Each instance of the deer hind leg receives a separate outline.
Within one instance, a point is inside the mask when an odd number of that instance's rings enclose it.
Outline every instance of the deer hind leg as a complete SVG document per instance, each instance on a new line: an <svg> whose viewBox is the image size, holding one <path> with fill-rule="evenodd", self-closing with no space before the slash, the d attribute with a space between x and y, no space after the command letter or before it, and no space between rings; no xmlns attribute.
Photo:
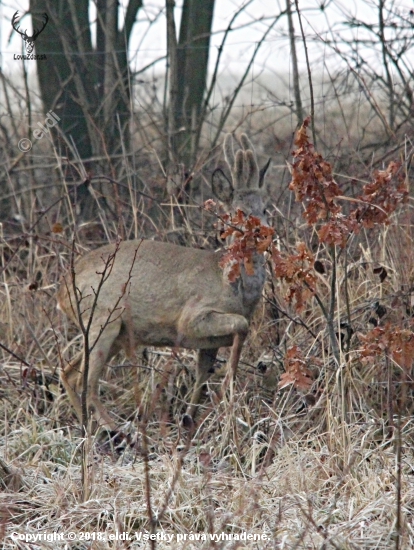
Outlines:
<svg viewBox="0 0 414 550"><path fill-rule="evenodd" d="M93 414L100 427L105 427L113 431L117 431L117 426L110 416L107 410L99 398L99 381L103 370L108 360L118 352L121 348L120 342L118 341L122 323L121 317L106 325L90 354L87 390L87 400L88 408ZM89 339L90 343L93 345L108 317L101 321L94 319L94 328L91 332Z"/></svg>
<svg viewBox="0 0 414 550"><path fill-rule="evenodd" d="M80 422L82 416L80 400L76 392L81 391L82 383L82 373L83 355L83 351L81 351L67 364L60 374L60 378L66 392Z"/></svg>
<svg viewBox="0 0 414 550"><path fill-rule="evenodd" d="M93 414L100 427L106 427L111 430L115 431L117 427L104 406L99 399L99 380L106 363L110 357L119 351L120 345L117 340L121 329L121 318L109 323L100 334L101 328L107 321L107 317L100 322L100 319L94 319L89 336L89 342L92 347L89 358L89 364L87 390L87 404L88 408ZM81 402L77 392L81 392L84 367L84 354L81 353L65 368L61 375L61 379L70 400L80 421L82 421L82 411Z"/></svg>

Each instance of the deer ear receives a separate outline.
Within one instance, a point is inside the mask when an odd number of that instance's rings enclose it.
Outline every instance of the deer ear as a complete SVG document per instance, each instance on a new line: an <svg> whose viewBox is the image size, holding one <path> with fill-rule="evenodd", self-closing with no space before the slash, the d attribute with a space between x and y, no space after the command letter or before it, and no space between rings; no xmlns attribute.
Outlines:
<svg viewBox="0 0 414 550"><path fill-rule="evenodd" d="M231 182L220 168L217 168L212 175L212 190L214 195L222 202L226 204L231 204L233 197L234 190Z"/></svg>
<svg viewBox="0 0 414 550"><path fill-rule="evenodd" d="M260 169L259 174L259 188L262 188L264 183L266 173L270 165L271 161L271 159L269 158L266 164Z"/></svg>

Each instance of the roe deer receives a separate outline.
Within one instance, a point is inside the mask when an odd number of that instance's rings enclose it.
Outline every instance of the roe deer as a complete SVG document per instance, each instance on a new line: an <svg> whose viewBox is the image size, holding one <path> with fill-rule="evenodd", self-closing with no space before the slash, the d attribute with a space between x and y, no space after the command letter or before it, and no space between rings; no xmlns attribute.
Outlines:
<svg viewBox="0 0 414 550"><path fill-rule="evenodd" d="M99 399L99 379L107 361L122 349L130 356L133 349L138 345L182 347L198 350L195 385L185 419L191 423L196 413L202 387L212 372L218 349L222 346L232 346L230 358L230 374L234 377L253 312L261 297L265 278L265 258L256 251L253 255L254 274L248 275L242 265L240 278L230 284L226 271L219 266L221 254L214 251L190 248L157 241L139 239L104 246L87 254L74 263L74 282L71 270L63 277L58 294L58 307L79 326L79 313L86 327L93 312L89 327L90 350L87 395L87 404L100 425L116 431L116 425ZM268 194L264 185L265 174L270 162L259 171L253 147L245 134L241 135L241 148L234 155L232 135L228 134L224 142L225 159L231 171L231 183L219 169L214 172L212 186L214 195L234 213L239 208L246 216L253 215L265 223L265 206ZM84 355L80 352L61 372L61 381L78 416L82 417L81 403L78 394L82 389Z"/></svg>

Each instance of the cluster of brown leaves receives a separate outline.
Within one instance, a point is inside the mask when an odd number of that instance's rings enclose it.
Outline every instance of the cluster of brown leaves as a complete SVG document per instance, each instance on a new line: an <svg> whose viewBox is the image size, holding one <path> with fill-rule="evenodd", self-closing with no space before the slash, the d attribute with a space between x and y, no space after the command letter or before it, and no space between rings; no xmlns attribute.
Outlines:
<svg viewBox="0 0 414 550"><path fill-rule="evenodd" d="M390 215L395 211L399 204L408 202L408 192L404 176L399 163L391 161L385 170L376 170L373 174L373 181L363 187L363 193L359 198L367 204L359 207L354 217L359 220L365 228L370 228L379 223L390 224Z"/></svg>
<svg viewBox="0 0 414 550"><path fill-rule="evenodd" d="M253 255L256 253L262 254L271 247L274 229L268 226L263 225L258 217L250 216L246 217L240 209L232 216L227 214L222 217L225 227L225 229L221 235L222 238L232 237L231 242L226 247L226 252L223 256L220 263L221 267L229 266L228 277L229 281L233 282L240 276L241 270L243 264L247 275L254 275Z"/></svg>
<svg viewBox="0 0 414 550"><path fill-rule="evenodd" d="M295 193L296 200L304 204L304 216L309 226L318 224L319 242L345 248L351 232L356 234L363 228L371 228L378 224L389 224L391 215L398 205L408 201L408 193L401 166L392 161L385 170L378 170L373 173L372 181L363 187L361 195L355 199L350 199L357 204L348 214L344 214L340 201L344 199L338 185L333 176L332 167L314 148L306 133L311 118L307 117L297 134L291 169L292 179L289 186ZM223 238L231 238L221 261L221 267L227 267L229 282L233 282L240 276L242 264L248 275L254 275L254 254L270 251L276 276L285 281L288 286L286 300L294 305L298 312L304 309L306 303L316 292L316 277L314 256L303 243L297 244L297 254L287 254L280 252L272 242L274 230L261 224L259 219L252 216L247 217L239 209L234 216L223 216L224 227ZM362 344L361 357L364 362L369 362L385 351L406 373L412 367L414 356L414 332L382 326L374 329L364 336L360 335ZM313 385L312 374L308 367L310 358L305 359L297 346L293 346L287 352L284 362L285 372L281 377L279 389L291 384L298 389L306 391ZM216 204L212 203L205 206L211 210Z"/></svg>
<svg viewBox="0 0 414 550"><path fill-rule="evenodd" d="M410 373L414 359L414 332L389 324L382 326L377 326L366 334L358 334L359 340L363 343L362 348L359 353L363 364L372 364L375 358L385 354L392 358L400 367L405 373Z"/></svg>
<svg viewBox="0 0 414 550"><path fill-rule="evenodd" d="M304 243L297 243L297 254L282 254L274 245L272 248L272 258L274 269L276 276L286 281L289 286L286 298L289 304L295 301L295 307L298 312L302 311L307 300L313 295L316 290L316 278L314 268L314 258L311 252L309 251Z"/></svg>
<svg viewBox="0 0 414 550"><path fill-rule="evenodd" d="M291 384L297 389L304 391L308 391L311 387L313 383L313 376L308 366L311 360L315 363L319 363L318 359L313 357L311 358L305 358L298 346L292 346L287 351L284 360L285 373L282 374L280 378L279 387L281 389Z"/></svg>
<svg viewBox="0 0 414 550"><path fill-rule="evenodd" d="M315 150L307 134L307 128L310 122L309 116L298 131L295 141L296 148L293 153L294 161L290 168L292 177L289 188L295 192L296 200L304 203L305 209L303 215L309 225L321 223L318 233L320 241L332 245L338 245L344 248L351 233L358 233L362 227L370 228L379 223L389 224L391 215L400 203L408 201L408 194L401 165L392 161L385 170L378 170L374 172L372 182L367 184L363 187L362 194L357 198L358 206L351 211L349 215L345 216L339 203L341 196L340 188L333 178L331 165L319 154Z"/></svg>
<svg viewBox="0 0 414 550"><path fill-rule="evenodd" d="M310 122L310 117L307 117L298 131L295 140L296 149L292 153L294 160L290 168L292 179L289 186L290 190L294 191L296 201L305 203L305 209L303 215L310 226L321 220L325 220L341 212L341 208L334 199L341 194L339 187L333 178L332 168L329 162L325 161L321 155L314 151L313 145L309 140L307 133L307 128Z"/></svg>

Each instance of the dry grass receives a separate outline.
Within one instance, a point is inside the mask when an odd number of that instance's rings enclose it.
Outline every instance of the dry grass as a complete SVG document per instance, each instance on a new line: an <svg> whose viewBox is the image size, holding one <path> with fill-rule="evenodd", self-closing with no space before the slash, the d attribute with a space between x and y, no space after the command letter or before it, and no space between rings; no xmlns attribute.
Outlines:
<svg viewBox="0 0 414 550"><path fill-rule="evenodd" d="M152 507L155 514L164 507L178 468L180 473L157 531L172 534L238 532L267 533L271 539L258 548L322 548L324 543L326 548L392 548L395 535L395 454L389 439L378 436L383 427L368 420L349 427L339 421L328 433L307 435L286 440L280 435L272 461L263 469L259 459L266 447L250 435L239 433L237 413L226 418L215 432L203 425L185 456L181 467L177 431L173 426L162 439L157 421L148 425L147 430L150 434L148 465L150 471ZM20 426L10 425L7 433L8 460L20 465L25 484L20 492L3 491L1 495L3 521L8 523L7 531L24 533L85 531L111 533L117 530L133 533L147 529L145 465L139 452L120 455L94 453L92 488L89 500L82 503L78 452L79 440L73 428L52 428L47 418L21 413ZM404 540L403 549L412 546L412 518L414 503L413 463L408 448L404 453L402 477L402 501ZM200 543L174 544L178 548L200 548ZM412 425L407 424L404 431L404 439L412 437ZM279 420L271 419L272 430L282 431ZM6 538L3 548L20 547ZM108 544L96 542L92 548L108 548ZM156 548L172 548L170 544L160 542ZM135 547L114 544L113 548ZM43 543L40 548L56 548ZM236 547L225 543L219 547ZM209 542L201 547L213 547Z"/></svg>
<svg viewBox="0 0 414 550"><path fill-rule="evenodd" d="M260 543L259 548L392 548L395 544L397 503L396 494L396 455L385 412L381 416L381 389L375 387L382 364L363 369L351 360L339 374L325 355L316 404L308 408L306 400L292 390L274 391L281 370L274 342L276 328L265 307L257 314L238 380L235 402L217 400L219 376L212 380L197 432L189 444L179 422L192 381L193 354L186 352L174 357L168 350L150 350L146 357L137 356L137 367L112 368L102 386L104 402L120 422L128 420L136 439L135 445L119 454L98 438L92 442L90 473L90 497L82 503L79 447L81 442L79 428L56 378L67 336L67 325L54 310L53 286L61 269L58 256L49 251L28 246L7 265L2 284L2 342L18 356L24 358L31 367L25 366L2 350L3 362L1 372L2 458L21 475L21 489L4 487L0 496L4 532L39 533L79 531L112 533L116 530L134 533L149 529L146 494L150 493L153 515L166 508L155 530L169 534L208 533L268 533L269 541ZM411 417L402 418L402 491L401 504L403 541L401 548L410 548L413 543L414 490L412 444L414 431ZM360 266L352 282L351 301L356 323L363 325L374 298L398 288L408 272L394 269L384 286ZM283 319L278 324L286 327L281 347L294 342L311 345L308 332ZM311 307L303 318L320 337L314 344L312 354L322 353L324 336L319 311ZM24 267L32 258L32 273L40 272L38 290L30 290L27 285L32 279ZM137 400L144 404L148 452L143 444L143 424L137 416ZM340 416L345 407L339 391L338 374L347 386L347 417ZM96 541L91 548L135 548L119 541L110 544ZM2 548L29 548L26 543L19 544L6 536ZM176 542L175 548L200 548L200 542ZM394 264L401 262L395 246L386 247ZM235 542L218 542L215 548L235 548ZM56 543L43 542L30 548L55 548ZM257 362L267 349L267 360L257 369ZM159 540L157 548L172 548L171 544ZM146 455L151 489L146 484ZM212 542L203 542L202 548L214 548ZM78 543L77 548L88 548L88 543Z"/></svg>
<svg viewBox="0 0 414 550"><path fill-rule="evenodd" d="M70 197L43 215L31 190L20 203L27 225L5 225L1 242L0 325L0 393L2 480L0 523L4 549L64 548L64 543L12 541L11 533L121 532L136 533L150 531L174 535L174 542L156 541L156 548L362 549L397 549L397 514L401 514L399 550L414 547L414 466L411 386L406 401L400 402L401 377L397 367L387 371L383 357L364 367L359 359L357 333L367 331L378 301L387 311L388 319L409 326L414 260L410 208L403 210L388 229L361 235L351 242L347 279L342 262L338 266L338 322L347 319L346 283L354 332L352 350L338 368L331 357L324 319L314 300L299 317L284 300L284 287L276 280L266 290L267 302L258 310L247 342L233 400L227 395L219 397L223 372L218 372L210 381L196 431L190 440L179 424L193 383L194 354L188 351L154 350L138 353L133 365L126 365L122 357L114 359L101 386L102 398L112 415L133 434L134 446L115 450L100 433L92 434L89 444L89 476L86 501L81 481L81 431L57 379L60 368L81 343L76 332L55 309L55 290L58 279L69 264L72 232L78 233L78 250L92 247L124 230L126 236L149 233L170 238L177 221L172 219L172 209L133 193L127 167L121 177L126 192L110 204L123 213L123 225L99 203L99 223L76 227L76 209L68 207ZM314 370L315 384L306 396L291 388L277 391L285 350L295 343L306 353L322 359L322 365ZM182 540L185 534L266 533L268 541L254 542ZM277 226L284 246L302 239L313 242L298 215L297 226L279 219ZM70 549L150 548L149 542L98 541L70 543ZM198 212L193 210L188 224L185 210L179 224L189 242L203 244L212 220L205 220L190 233L189 227ZM162 180L145 158L139 177L148 183L143 192L152 194ZM320 295L323 300L330 298L325 274L320 277ZM382 283L372 269L382 264L388 276ZM396 399L391 421L389 407L390 387ZM224 366L228 351L220 350L219 358ZM397 476L401 476L401 498L397 496ZM63 233L56 232L55 222L62 223ZM148 499L155 519L151 527ZM397 450L401 442L401 461L397 461ZM329 268L329 257L320 256ZM41 223L28 230L41 217ZM273 178L282 173L274 169Z"/></svg>

